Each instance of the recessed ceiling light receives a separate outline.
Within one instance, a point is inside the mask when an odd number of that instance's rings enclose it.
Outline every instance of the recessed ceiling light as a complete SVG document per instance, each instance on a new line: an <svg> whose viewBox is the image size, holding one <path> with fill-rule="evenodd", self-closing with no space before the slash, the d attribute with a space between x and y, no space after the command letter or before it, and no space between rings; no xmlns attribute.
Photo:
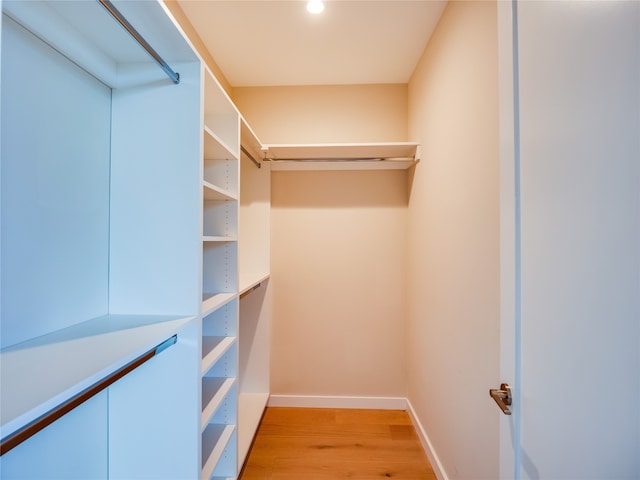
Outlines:
<svg viewBox="0 0 640 480"><path fill-rule="evenodd" d="M321 13L324 9L324 5L322 0L309 0L307 3L307 7L306 7L309 12L313 14L317 14Z"/></svg>

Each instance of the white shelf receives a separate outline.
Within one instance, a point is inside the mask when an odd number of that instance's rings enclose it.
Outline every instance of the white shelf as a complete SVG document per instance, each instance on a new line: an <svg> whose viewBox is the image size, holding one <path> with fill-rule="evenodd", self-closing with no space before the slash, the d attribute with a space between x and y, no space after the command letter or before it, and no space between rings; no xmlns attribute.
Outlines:
<svg viewBox="0 0 640 480"><path fill-rule="evenodd" d="M360 143L338 144L277 144L264 145L265 155L272 163L271 167L273 171L292 170L363 170L386 169L406 169L419 162L419 144L411 142L390 142L386 143Z"/></svg>
<svg viewBox="0 0 640 480"><path fill-rule="evenodd" d="M202 366L201 370L202 374L206 373L236 341L236 337L234 336L225 337L215 336L202 336Z"/></svg>
<svg viewBox="0 0 640 480"><path fill-rule="evenodd" d="M226 242L237 241L237 237L233 236L204 236L203 238L203 242Z"/></svg>
<svg viewBox="0 0 640 480"><path fill-rule="evenodd" d="M203 296L202 313L203 317L221 307L236 297L236 293L204 293Z"/></svg>
<svg viewBox="0 0 640 480"><path fill-rule="evenodd" d="M270 278L270 273L266 272L262 273L255 273L240 273L239 294L241 295L247 292L253 288L259 285L263 282Z"/></svg>
<svg viewBox="0 0 640 480"><path fill-rule="evenodd" d="M213 132L215 132L215 136L219 141L233 156L237 161L240 153L239 145L240 125L240 116L237 109L227 94L214 76L208 68L206 68L204 82L205 80L204 97L204 124ZM220 158L229 158L227 157L217 157ZM209 158L205 154L205 158Z"/></svg>
<svg viewBox="0 0 640 480"><path fill-rule="evenodd" d="M237 159L237 156L231 148L217 135L207 126L205 124L204 131L205 132L204 139L204 158L208 160L220 160Z"/></svg>
<svg viewBox="0 0 640 480"><path fill-rule="evenodd" d="M247 455L256 432L267 404L269 393L240 393L238 406L239 410L238 439L238 453L239 469L241 468Z"/></svg>
<svg viewBox="0 0 640 480"><path fill-rule="evenodd" d="M236 381L235 378L203 377L202 382L202 402L203 408L201 426L204 429L211 418L226 397Z"/></svg>
<svg viewBox="0 0 640 480"><path fill-rule="evenodd" d="M235 425L227 425L209 424L204 431L202 435L202 454L203 462L201 479L205 480L209 480L213 473L221 457L235 430Z"/></svg>
<svg viewBox="0 0 640 480"><path fill-rule="evenodd" d="M230 237L237 241L237 236L238 228L237 224L238 214L238 201L230 201L230 192L222 192L218 189L217 191L213 189L205 189L206 198L203 204L203 235L215 237L218 236Z"/></svg>
<svg viewBox="0 0 640 480"><path fill-rule="evenodd" d="M4 349L0 354L0 372L2 388L0 394L0 415L2 436L6 437L27 424L123 366L176 333L195 318L191 317L127 315L105 315Z"/></svg>
<svg viewBox="0 0 640 480"><path fill-rule="evenodd" d="M233 199L237 199L238 195L238 161L234 158L229 160L223 159L206 159L205 157L203 164L204 167L203 176L204 181L228 192Z"/></svg>
<svg viewBox="0 0 640 480"><path fill-rule="evenodd" d="M203 196L204 200L220 201L237 200L237 195L229 191L219 187L206 181L203 181Z"/></svg>

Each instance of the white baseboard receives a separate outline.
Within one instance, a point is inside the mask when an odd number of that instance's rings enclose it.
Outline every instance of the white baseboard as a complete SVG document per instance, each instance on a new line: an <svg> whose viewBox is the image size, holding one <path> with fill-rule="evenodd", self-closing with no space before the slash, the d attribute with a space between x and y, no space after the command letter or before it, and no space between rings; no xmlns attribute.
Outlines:
<svg viewBox="0 0 640 480"><path fill-rule="evenodd" d="M407 400L403 397L367 397L345 396L318 396L296 395L270 395L267 405L271 407L294 407L317 408L348 408L371 409L400 410L407 410Z"/></svg>
<svg viewBox="0 0 640 480"><path fill-rule="evenodd" d="M446 474L442 464L431 443L411 403L407 398L406 400L407 410L423 448L426 453L433 470L439 480L450 480Z"/></svg>

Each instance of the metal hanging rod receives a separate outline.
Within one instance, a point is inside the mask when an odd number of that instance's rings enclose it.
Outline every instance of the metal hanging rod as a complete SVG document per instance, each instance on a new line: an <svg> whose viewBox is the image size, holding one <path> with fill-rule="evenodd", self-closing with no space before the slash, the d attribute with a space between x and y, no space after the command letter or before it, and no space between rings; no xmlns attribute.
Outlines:
<svg viewBox="0 0 640 480"><path fill-rule="evenodd" d="M177 335L174 335L112 373L47 412L8 436L2 439L0 443L0 455L3 455L29 438L91 398L106 388L164 350L177 342Z"/></svg>
<svg viewBox="0 0 640 480"><path fill-rule="evenodd" d="M266 160L274 162L344 162L379 162L387 160L413 160L413 157L399 158L395 158L391 159L380 157L359 157L345 158L323 157L316 158L266 158Z"/></svg>
<svg viewBox="0 0 640 480"><path fill-rule="evenodd" d="M241 145L241 150L255 165L259 168L261 168L261 163L256 160L244 147L244 146Z"/></svg>
<svg viewBox="0 0 640 480"><path fill-rule="evenodd" d="M130 34L132 38L144 48L147 52L159 65L162 69L176 85L180 83L180 75L171 68L139 33L116 8L109 0L97 0L116 21Z"/></svg>

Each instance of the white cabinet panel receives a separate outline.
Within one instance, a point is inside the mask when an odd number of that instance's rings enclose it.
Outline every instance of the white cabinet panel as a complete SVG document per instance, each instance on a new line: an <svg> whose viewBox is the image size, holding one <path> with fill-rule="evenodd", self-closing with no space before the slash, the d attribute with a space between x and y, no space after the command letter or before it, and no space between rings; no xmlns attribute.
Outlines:
<svg viewBox="0 0 640 480"><path fill-rule="evenodd" d="M202 269L202 137L202 88L201 63L161 2L112 2L181 75L177 86L98 2L2 2L2 241L1 324L2 440L41 414L60 405L96 380L107 377L138 354L179 331L176 344L3 455L0 477L44 479L159 478L183 479L200 477L200 367L201 363L200 324Z"/></svg>
<svg viewBox="0 0 640 480"><path fill-rule="evenodd" d="M3 14L2 43L2 283L1 340L4 347L107 313L109 253L109 186L111 90Z"/></svg>
<svg viewBox="0 0 640 480"><path fill-rule="evenodd" d="M197 408L198 402L199 359L193 346L199 334L198 324L194 321L178 332L178 342L109 387L109 471L111 479L139 479L168 480L198 478L198 437L199 417ZM141 448L148 444L153 448Z"/></svg>
<svg viewBox="0 0 640 480"><path fill-rule="evenodd" d="M108 470L107 439L107 392L103 391L7 453L0 457L0 473L3 480L21 479L38 480L93 480L106 479Z"/></svg>

